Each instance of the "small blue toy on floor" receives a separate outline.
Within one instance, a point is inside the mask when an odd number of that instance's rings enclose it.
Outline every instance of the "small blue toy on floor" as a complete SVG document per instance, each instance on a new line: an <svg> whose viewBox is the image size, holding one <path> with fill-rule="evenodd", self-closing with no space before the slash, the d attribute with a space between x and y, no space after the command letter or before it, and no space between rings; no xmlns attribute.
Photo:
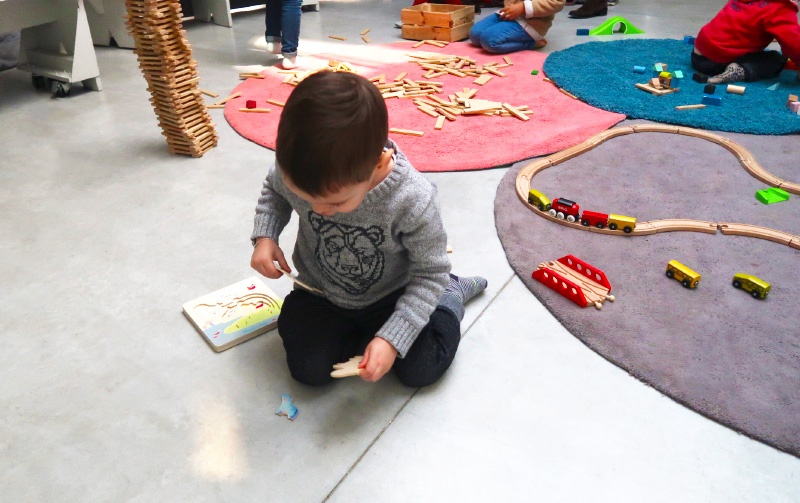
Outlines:
<svg viewBox="0 0 800 503"><path fill-rule="evenodd" d="M291 397L287 394L283 394L281 406L276 410L275 414L279 416L286 416L290 420L294 420L297 416L299 411L297 407L293 405Z"/></svg>

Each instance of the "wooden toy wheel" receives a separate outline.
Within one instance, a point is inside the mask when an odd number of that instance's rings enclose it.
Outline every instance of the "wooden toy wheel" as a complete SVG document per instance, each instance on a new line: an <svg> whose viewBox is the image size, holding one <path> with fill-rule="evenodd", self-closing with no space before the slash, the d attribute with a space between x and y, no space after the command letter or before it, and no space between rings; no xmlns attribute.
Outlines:
<svg viewBox="0 0 800 503"><path fill-rule="evenodd" d="M750 294L755 298L760 298L760 295L758 291L756 290L755 290Z"/></svg>
<svg viewBox="0 0 800 503"><path fill-rule="evenodd" d="M684 279L682 282L683 286L687 288L689 288L693 285L691 285L691 281L688 279Z"/></svg>
<svg viewBox="0 0 800 503"><path fill-rule="evenodd" d="M627 226L623 229L625 233L631 233L633 229L629 226Z"/></svg>
<svg viewBox="0 0 800 503"><path fill-rule="evenodd" d="M734 280L732 284L735 288L740 289L742 286L741 282L738 280Z"/></svg>
<svg viewBox="0 0 800 503"><path fill-rule="evenodd" d="M571 215L568 215L566 218L567 221L571 223L574 223L576 220L575 216Z"/></svg>
<svg viewBox="0 0 800 503"><path fill-rule="evenodd" d="M674 276L674 272L670 270L667 270L666 272L666 276L669 278L673 278Z"/></svg>
<svg viewBox="0 0 800 503"><path fill-rule="evenodd" d="M609 229L612 230L617 230L618 227L616 223L610 223L609 225Z"/></svg>

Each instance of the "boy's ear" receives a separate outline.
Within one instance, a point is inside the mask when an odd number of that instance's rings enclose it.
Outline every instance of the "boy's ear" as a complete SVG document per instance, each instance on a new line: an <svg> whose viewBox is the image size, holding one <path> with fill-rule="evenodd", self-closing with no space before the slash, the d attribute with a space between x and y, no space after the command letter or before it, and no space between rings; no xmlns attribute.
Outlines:
<svg viewBox="0 0 800 503"><path fill-rule="evenodd" d="M391 159L395 152L393 148L390 148L383 151L380 157L378 165L378 169L385 169L388 165Z"/></svg>

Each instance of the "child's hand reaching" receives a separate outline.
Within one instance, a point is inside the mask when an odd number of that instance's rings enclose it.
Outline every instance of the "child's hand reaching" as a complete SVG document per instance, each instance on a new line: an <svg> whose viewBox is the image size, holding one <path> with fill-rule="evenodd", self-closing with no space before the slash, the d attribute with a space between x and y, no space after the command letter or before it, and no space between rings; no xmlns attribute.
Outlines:
<svg viewBox="0 0 800 503"><path fill-rule="evenodd" d="M251 259L251 267L264 276L273 279L278 279L283 275L275 266L274 262L277 261L282 269L288 272L291 272L280 247L274 240L267 238L259 238L256 243Z"/></svg>
<svg viewBox="0 0 800 503"><path fill-rule="evenodd" d="M372 341L367 345L362 361L359 366L361 370L360 376L363 380L375 382L382 378L391 368L397 356L397 350L386 340L379 337L374 337Z"/></svg>
<svg viewBox="0 0 800 503"><path fill-rule="evenodd" d="M513 20L525 14L525 8L523 3L516 3L505 7L497 13L500 18L508 21Z"/></svg>

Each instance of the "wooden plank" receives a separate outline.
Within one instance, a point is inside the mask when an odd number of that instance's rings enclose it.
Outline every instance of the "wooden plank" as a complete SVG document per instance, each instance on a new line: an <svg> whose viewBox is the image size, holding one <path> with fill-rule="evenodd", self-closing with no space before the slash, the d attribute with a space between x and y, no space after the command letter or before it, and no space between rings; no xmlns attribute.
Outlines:
<svg viewBox="0 0 800 503"><path fill-rule="evenodd" d="M418 131L401 129L397 128L390 128L389 133L391 133L407 135L420 137L424 135L424 132Z"/></svg>
<svg viewBox="0 0 800 503"><path fill-rule="evenodd" d="M439 116L437 119L435 126L435 130L441 130L443 127L445 120L445 116Z"/></svg>
<svg viewBox="0 0 800 503"><path fill-rule="evenodd" d="M473 81L474 84L483 86L484 85L490 81L493 77L493 76L494 75L484 74Z"/></svg>
<svg viewBox="0 0 800 503"><path fill-rule="evenodd" d="M529 120L529 118L514 107L507 103L504 103L501 105L513 115L519 119L525 121Z"/></svg>

